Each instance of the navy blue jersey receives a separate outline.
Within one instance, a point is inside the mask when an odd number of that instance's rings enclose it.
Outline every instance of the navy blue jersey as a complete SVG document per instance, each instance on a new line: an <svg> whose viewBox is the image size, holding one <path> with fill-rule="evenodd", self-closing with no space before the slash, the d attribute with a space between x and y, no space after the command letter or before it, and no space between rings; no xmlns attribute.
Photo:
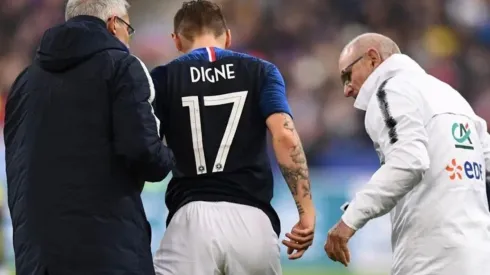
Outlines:
<svg viewBox="0 0 490 275"><path fill-rule="evenodd" d="M276 66L270 63L248 55L217 48L199 48L163 66L155 68L152 72L156 93L154 104L155 114L161 119L161 134L174 152L176 163L172 179L167 189L166 202L169 212L167 225L178 208L192 201L225 201L253 206L262 209L270 218L274 229L279 236L280 229L279 219L271 204L273 193L273 178L266 149L267 145L266 137L267 131L266 120L269 115L280 112L291 114L286 98L284 81Z"/></svg>

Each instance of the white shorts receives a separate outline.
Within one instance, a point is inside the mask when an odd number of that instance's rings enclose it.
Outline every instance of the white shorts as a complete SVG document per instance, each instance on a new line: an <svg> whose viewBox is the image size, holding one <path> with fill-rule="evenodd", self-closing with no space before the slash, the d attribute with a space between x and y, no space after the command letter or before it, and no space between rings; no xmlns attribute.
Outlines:
<svg viewBox="0 0 490 275"><path fill-rule="evenodd" d="M282 274L278 238L273 229L269 218L259 209L249 206L225 202L203 202L199 201L189 203L178 210L172 219L166 231L154 258L155 271L157 275L278 275Z"/></svg>

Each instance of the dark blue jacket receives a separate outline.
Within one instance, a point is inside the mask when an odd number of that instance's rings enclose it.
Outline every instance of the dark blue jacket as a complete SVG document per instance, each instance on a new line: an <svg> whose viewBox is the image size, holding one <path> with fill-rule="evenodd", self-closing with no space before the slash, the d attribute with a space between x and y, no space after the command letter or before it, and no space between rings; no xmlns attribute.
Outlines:
<svg viewBox="0 0 490 275"><path fill-rule="evenodd" d="M151 231L145 215L140 195L145 181L160 181L168 174L174 160L171 151L163 145L157 131L158 124L150 104L154 95L154 88L146 68L141 61L129 53L127 47L108 32L103 21L90 16L79 16L49 30L44 34L36 59L16 80L7 99L5 135L8 190L8 201L13 223L17 275L154 274L150 247Z"/></svg>

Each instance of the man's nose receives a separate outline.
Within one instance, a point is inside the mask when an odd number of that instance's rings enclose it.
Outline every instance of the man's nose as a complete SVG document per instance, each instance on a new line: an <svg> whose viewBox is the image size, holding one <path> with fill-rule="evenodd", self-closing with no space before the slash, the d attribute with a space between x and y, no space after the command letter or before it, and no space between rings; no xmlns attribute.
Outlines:
<svg viewBox="0 0 490 275"><path fill-rule="evenodd" d="M346 84L345 86L344 84L344 96L347 97L351 97L353 92L353 90L350 84Z"/></svg>

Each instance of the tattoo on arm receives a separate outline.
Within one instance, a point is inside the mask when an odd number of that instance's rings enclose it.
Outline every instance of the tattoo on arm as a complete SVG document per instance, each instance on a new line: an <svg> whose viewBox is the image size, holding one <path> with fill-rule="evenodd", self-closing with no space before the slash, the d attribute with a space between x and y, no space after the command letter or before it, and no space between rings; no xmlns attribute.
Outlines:
<svg viewBox="0 0 490 275"><path fill-rule="evenodd" d="M305 198L310 197L308 198L312 199L311 188L310 180L309 180L305 183L307 184L302 185L303 191L303 197Z"/></svg>
<svg viewBox="0 0 490 275"><path fill-rule="evenodd" d="M283 114L284 119L283 126L284 128L289 130L294 133L295 131L295 129L293 125L292 126L292 121L287 115Z"/></svg>
<svg viewBox="0 0 490 275"><path fill-rule="evenodd" d="M300 215L304 214L304 210L302 206L301 205L298 200L295 199L295 203L297 207L299 215Z"/></svg>
<svg viewBox="0 0 490 275"><path fill-rule="evenodd" d="M292 193L295 197L301 192L303 198L311 198L312 197L310 188L310 184L308 168L305 154L302 146L298 137L298 142L289 148L289 156L293 164L289 165L279 164L282 173ZM296 137L297 134L291 119L288 115L284 115L283 127L292 132ZM295 198L299 213L304 212L296 198Z"/></svg>

